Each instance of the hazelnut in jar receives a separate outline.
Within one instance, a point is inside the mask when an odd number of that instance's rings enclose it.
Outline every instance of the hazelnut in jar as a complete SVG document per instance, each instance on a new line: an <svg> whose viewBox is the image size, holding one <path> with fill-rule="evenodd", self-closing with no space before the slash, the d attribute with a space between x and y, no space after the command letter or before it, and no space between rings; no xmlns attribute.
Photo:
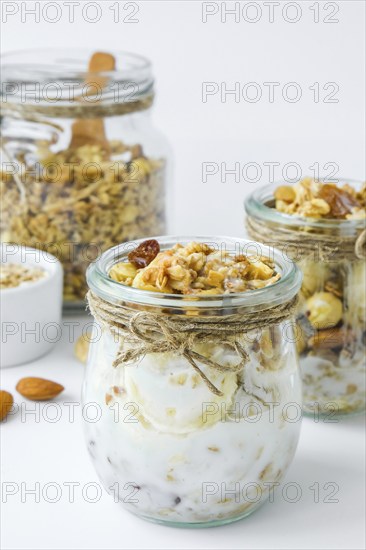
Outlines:
<svg viewBox="0 0 366 550"><path fill-rule="evenodd" d="M365 411L366 335L366 265L365 261L366 191L365 184L339 180L337 184L305 178L292 186L278 185L264 187L253 193L245 202L248 233L252 238L277 247L283 254L296 260L303 273L303 279L297 316L297 344L303 381L304 401L304 412L313 415L346 415Z"/></svg>

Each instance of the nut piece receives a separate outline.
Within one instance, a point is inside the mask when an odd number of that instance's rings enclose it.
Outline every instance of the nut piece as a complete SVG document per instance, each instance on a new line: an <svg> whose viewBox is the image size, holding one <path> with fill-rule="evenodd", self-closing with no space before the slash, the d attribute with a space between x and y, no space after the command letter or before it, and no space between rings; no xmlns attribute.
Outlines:
<svg viewBox="0 0 366 550"><path fill-rule="evenodd" d="M136 269L132 263L119 263L112 267L109 273L111 278L121 283L141 290L179 294L189 294L214 295L245 291L264 287L274 283L280 278L280 274L276 273L274 264L269 258L246 256L241 254L233 256L227 251L217 251L205 243L191 242L183 246L179 243L175 244L172 248L158 253L145 268ZM128 255L131 262L137 260L132 256L139 252L139 247L155 241L146 241ZM153 245L154 253L157 246Z"/></svg>
<svg viewBox="0 0 366 550"><path fill-rule="evenodd" d="M280 200L286 202L286 203L290 203L294 201L296 197L296 194L294 190L291 186L279 186L275 191L274 195L276 199L276 200Z"/></svg>
<svg viewBox="0 0 366 550"><path fill-rule="evenodd" d="M74 354L77 359L81 362L85 364L87 360L90 342L91 336L91 332L87 332L89 333L83 334L77 339L74 349Z"/></svg>
<svg viewBox="0 0 366 550"><path fill-rule="evenodd" d="M2 390L0 390L0 421L4 420L8 414L14 402L13 397L9 392Z"/></svg>
<svg viewBox="0 0 366 550"><path fill-rule="evenodd" d="M343 309L341 300L340 300L330 292L317 292L306 301L306 313L311 324L314 328L319 329L331 328L338 324L342 317Z"/></svg>
<svg viewBox="0 0 366 550"><path fill-rule="evenodd" d="M315 198L310 201L304 202L302 206L298 210L298 214L305 217L321 217L327 215L330 211L330 206L324 199Z"/></svg>
<svg viewBox="0 0 366 550"><path fill-rule="evenodd" d="M345 334L343 330L339 328L333 329L320 330L308 340L308 347L315 349L331 349L343 347L349 339L349 335Z"/></svg>
<svg viewBox="0 0 366 550"><path fill-rule="evenodd" d="M275 199L275 208L279 211L288 214L293 214L307 217L322 218L322 217L340 219L366 219L365 200L365 187L359 191L355 188L348 184L339 187L334 184L319 182L311 178L304 178L293 186L281 186L276 189L274 193Z"/></svg>
<svg viewBox="0 0 366 550"><path fill-rule="evenodd" d="M109 273L110 277L118 282L131 286L134 278L137 272L137 268L131 263L127 262L119 262L112 267Z"/></svg>
<svg viewBox="0 0 366 550"><path fill-rule="evenodd" d="M20 380L16 386L16 390L24 397L30 400L47 400L52 399L62 392L65 388L59 384L42 378L32 377L27 377Z"/></svg>
<svg viewBox="0 0 366 550"><path fill-rule="evenodd" d="M143 242L135 249L128 254L128 260L133 264L139 269L147 266L153 261L160 251L160 247L158 242L154 239L150 239Z"/></svg>

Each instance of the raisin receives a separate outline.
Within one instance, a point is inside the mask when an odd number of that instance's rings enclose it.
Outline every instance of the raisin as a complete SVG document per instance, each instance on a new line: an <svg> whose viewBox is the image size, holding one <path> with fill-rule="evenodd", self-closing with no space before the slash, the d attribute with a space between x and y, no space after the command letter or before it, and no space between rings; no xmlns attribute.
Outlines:
<svg viewBox="0 0 366 550"><path fill-rule="evenodd" d="M143 242L137 247L128 254L128 258L129 262L133 264L138 268L144 268L150 264L154 259L160 251L160 247L158 242L154 239L150 239Z"/></svg>
<svg viewBox="0 0 366 550"><path fill-rule="evenodd" d="M353 207L359 206L359 202L346 191L339 188L331 184L324 184L321 188L319 194L319 198L325 200L329 205L331 209L328 217L337 218L344 218L347 214L351 213Z"/></svg>

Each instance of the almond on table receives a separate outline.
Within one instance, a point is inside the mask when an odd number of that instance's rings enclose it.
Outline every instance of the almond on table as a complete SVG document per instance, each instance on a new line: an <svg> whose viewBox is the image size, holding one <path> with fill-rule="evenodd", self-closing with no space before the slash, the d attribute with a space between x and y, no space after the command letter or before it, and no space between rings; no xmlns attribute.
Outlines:
<svg viewBox="0 0 366 550"><path fill-rule="evenodd" d="M13 397L9 392L2 390L0 390L0 422L4 420L12 407L14 401Z"/></svg>
<svg viewBox="0 0 366 550"><path fill-rule="evenodd" d="M42 401L43 400L50 400L54 398L61 393L65 389L62 385L46 379L35 377L27 377L21 379L16 386L16 390L24 397L30 400Z"/></svg>

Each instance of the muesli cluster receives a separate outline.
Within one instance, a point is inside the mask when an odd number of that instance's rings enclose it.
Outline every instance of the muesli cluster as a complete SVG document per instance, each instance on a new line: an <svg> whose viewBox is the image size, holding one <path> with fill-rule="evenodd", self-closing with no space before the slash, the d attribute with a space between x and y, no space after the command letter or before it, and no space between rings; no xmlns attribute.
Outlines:
<svg viewBox="0 0 366 550"><path fill-rule="evenodd" d="M39 142L36 156L21 154L16 157L22 172L14 176L1 173L0 192L2 207L2 241L20 244L49 251L62 261L64 269L64 298L66 302L83 301L86 293L85 269L103 251L121 242L164 232L164 175L165 163L161 160L146 157L140 145L129 146L119 141L111 141L107 151L99 145L89 144L73 147L54 153L50 152L49 143Z"/></svg>
<svg viewBox="0 0 366 550"><path fill-rule="evenodd" d="M352 261L344 259L325 261L316 260L311 256L302 259L300 263L303 273L300 307L297 320L298 326L297 343L304 385L304 410L309 413L315 410L324 414L344 414L361 411L365 408L365 353L366 331L366 270L365 261L356 259ZM366 217L366 186L358 190L348 184L339 187L333 184L317 182L309 178L301 181L292 187L280 186L275 190L276 208L282 212L306 217L345 220L358 220Z"/></svg>
<svg viewBox="0 0 366 550"><path fill-rule="evenodd" d="M46 276L46 271L39 268L26 266L21 264L11 263L2 263L0 266L0 290L4 289L13 288L17 287L26 283L32 283L41 279Z"/></svg>
<svg viewBox="0 0 366 550"><path fill-rule="evenodd" d="M275 208L281 212L306 217L332 219L362 219L366 218L366 183L359 191L350 184L345 184L341 187L331 183L323 183L310 178L305 178L292 186L279 186L275 191Z"/></svg>
<svg viewBox="0 0 366 550"><path fill-rule="evenodd" d="M111 278L123 284L144 290L166 293L178 294L213 295L241 292L261 288L276 283L280 278L280 274L276 272L274 264L269 258L243 255L232 256L228 251L216 250L205 243L191 242L187 245L177 244L171 249L160 251L159 243L152 239L143 242L128 255L129 262L120 262L112 267L109 274Z"/></svg>

